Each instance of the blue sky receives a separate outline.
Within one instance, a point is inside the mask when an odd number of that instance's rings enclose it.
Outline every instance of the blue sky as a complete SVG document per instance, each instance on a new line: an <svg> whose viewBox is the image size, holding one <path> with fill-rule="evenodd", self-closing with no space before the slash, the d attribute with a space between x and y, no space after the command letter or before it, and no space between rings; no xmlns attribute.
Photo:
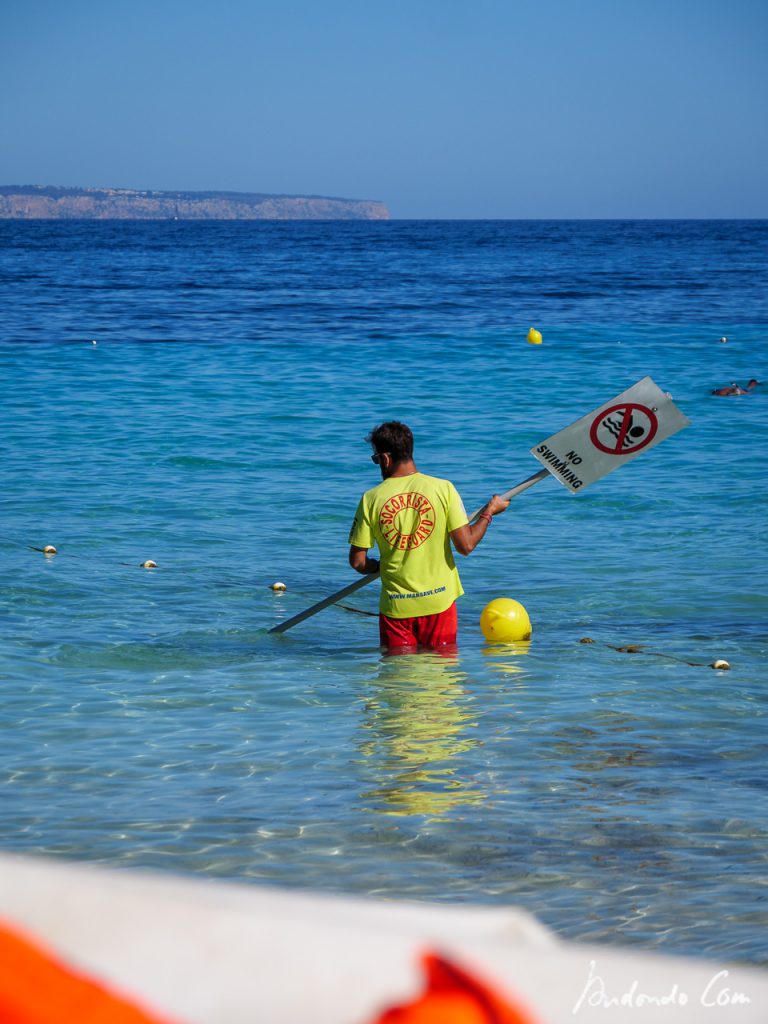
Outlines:
<svg viewBox="0 0 768 1024"><path fill-rule="evenodd" d="M400 218L768 217L768 4L763 0L412 0L373 4L364 0L152 0L24 0L10 0L3 13L0 41L0 182L295 193L381 199Z"/></svg>

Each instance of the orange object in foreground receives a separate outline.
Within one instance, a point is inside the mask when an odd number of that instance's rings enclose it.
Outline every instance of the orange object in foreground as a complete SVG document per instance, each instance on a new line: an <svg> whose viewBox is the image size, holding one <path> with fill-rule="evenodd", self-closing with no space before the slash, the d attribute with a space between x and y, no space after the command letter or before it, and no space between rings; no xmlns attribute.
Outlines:
<svg viewBox="0 0 768 1024"><path fill-rule="evenodd" d="M513 1005L508 996L502 996L463 969L431 951L422 958L427 984L424 994L411 1003L388 1009L371 1024L542 1024L528 1010L519 1005Z"/></svg>
<svg viewBox="0 0 768 1024"><path fill-rule="evenodd" d="M100 984L64 965L56 956L4 924L0 924L0 1021L4 1024L172 1024L169 1020L144 1011L130 1001L112 993Z"/></svg>

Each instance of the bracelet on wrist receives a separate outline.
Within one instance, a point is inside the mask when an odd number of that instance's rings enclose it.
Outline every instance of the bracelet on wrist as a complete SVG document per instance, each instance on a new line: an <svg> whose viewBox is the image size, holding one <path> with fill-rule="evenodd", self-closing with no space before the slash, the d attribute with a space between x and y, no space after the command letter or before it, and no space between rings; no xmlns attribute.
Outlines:
<svg viewBox="0 0 768 1024"><path fill-rule="evenodd" d="M492 520L492 516L488 513L484 512L478 513L478 518L486 520L489 525Z"/></svg>

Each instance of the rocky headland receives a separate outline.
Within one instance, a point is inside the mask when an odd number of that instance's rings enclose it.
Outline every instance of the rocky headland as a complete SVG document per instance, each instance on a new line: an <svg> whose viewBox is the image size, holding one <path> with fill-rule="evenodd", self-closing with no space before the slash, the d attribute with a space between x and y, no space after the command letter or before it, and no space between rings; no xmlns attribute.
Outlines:
<svg viewBox="0 0 768 1024"><path fill-rule="evenodd" d="M0 219L171 220L381 220L389 218L389 211L383 202L314 196L231 192L165 191L143 191L113 188L73 188L53 186L12 186L0 186Z"/></svg>

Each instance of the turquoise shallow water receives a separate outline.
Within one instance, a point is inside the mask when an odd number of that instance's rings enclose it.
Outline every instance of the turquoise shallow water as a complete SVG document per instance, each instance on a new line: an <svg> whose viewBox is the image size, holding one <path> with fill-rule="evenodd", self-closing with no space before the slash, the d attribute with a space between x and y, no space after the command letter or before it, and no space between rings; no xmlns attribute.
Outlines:
<svg viewBox="0 0 768 1024"><path fill-rule="evenodd" d="M766 375L766 225L424 225L1 225L0 289L7 315L1 343L3 488L0 548L3 564L0 846L5 849L317 889L429 900L521 904L565 936L767 963L766 593L764 456L768 391L727 399L710 396L712 387ZM693 425L575 497L551 479L518 497L462 570L459 654L387 658L378 650L375 618L337 607L281 636L268 628L354 579L346 564L346 534L360 492L377 480L363 437L382 418L402 417L415 429L419 468L452 478L472 508L540 468L527 449L648 374L673 397ZM496 596L513 596L526 605L535 628L531 645L489 647L477 627L481 609ZM360 611L375 611L376 583L348 601ZM524 344L531 322L544 332L542 347ZM30 548L57 546L54 559ZM732 672L707 667L725 657Z"/></svg>

